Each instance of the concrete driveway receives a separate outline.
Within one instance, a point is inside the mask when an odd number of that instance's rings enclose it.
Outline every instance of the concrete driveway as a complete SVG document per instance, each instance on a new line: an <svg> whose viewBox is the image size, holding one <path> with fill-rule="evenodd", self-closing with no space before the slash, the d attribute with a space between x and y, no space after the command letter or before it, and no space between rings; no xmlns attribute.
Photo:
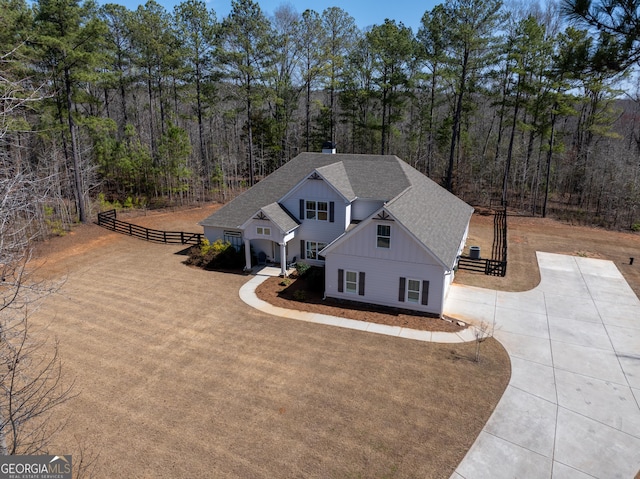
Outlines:
<svg viewBox="0 0 640 479"><path fill-rule="evenodd" d="M451 479L548 478L558 479L601 478L633 478L640 468L640 302L613 263L608 261L545 253L537 253L542 282L532 291L519 293L501 292L454 284L447 300L446 313L473 323L495 323L495 336L507 349L512 361L512 377L504 395L476 441L454 473Z"/></svg>

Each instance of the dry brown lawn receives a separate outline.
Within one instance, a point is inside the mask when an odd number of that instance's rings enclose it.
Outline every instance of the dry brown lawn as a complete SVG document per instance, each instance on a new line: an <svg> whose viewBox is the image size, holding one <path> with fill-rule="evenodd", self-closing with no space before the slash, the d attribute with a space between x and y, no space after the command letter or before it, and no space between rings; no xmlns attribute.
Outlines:
<svg viewBox="0 0 640 479"><path fill-rule="evenodd" d="M69 416L69 423L50 448L52 452L78 454L78 443L85 444L87 455L97 456L93 477L172 478L208 477L253 478L291 477L346 478L448 478L471 445L497 403L509 379L509 359L497 341L484 342L480 364L472 361L474 344L443 345L418 342L290 320L261 313L242 303L237 293L247 276L203 271L183 265L179 246L154 245L86 224L65 237L55 238L41 247L37 262L40 276L67 279L60 292L45 302L36 319L58 337L67 379L75 378L77 396L57 412L59 417ZM571 226L548 220L509 217L509 265L506 279L459 271L458 282L506 290L526 290L540 281L535 259L536 250L612 259L638 294L640 290L640 236ZM207 216L216 206L136 217L134 223L159 229L198 231L197 221ZM468 245L481 245L483 254L491 251L492 217L474 216ZM633 266L628 265L630 255L639 258Z"/></svg>
<svg viewBox="0 0 640 479"><path fill-rule="evenodd" d="M59 339L66 379L75 379L77 396L57 411L57 417L70 417L66 428L56 437L50 451L76 454L73 460L79 460L78 443L85 444L85 456L97 456L93 477L170 478L212 477L221 478L350 478L448 478L479 433L499 399L509 379L509 360L503 348L493 339L482 344L482 361L473 363L474 344L438 345L307 323L271 316L249 308L239 299L238 290L247 276L204 271L182 265L181 247L151 244L87 224L42 246L37 262L39 276L67 279L58 294L46 300L35 319ZM211 207L188 211L134 218L135 223L160 229L199 231L196 222L209 214Z"/></svg>

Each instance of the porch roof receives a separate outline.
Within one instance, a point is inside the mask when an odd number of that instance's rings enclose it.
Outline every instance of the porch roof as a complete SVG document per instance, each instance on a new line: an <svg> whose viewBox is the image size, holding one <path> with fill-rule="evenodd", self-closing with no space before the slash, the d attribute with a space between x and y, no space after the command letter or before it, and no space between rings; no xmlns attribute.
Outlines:
<svg viewBox="0 0 640 479"><path fill-rule="evenodd" d="M288 233L300 226L300 223L288 210L278 203L274 202L267 205L261 208L265 215L284 233Z"/></svg>

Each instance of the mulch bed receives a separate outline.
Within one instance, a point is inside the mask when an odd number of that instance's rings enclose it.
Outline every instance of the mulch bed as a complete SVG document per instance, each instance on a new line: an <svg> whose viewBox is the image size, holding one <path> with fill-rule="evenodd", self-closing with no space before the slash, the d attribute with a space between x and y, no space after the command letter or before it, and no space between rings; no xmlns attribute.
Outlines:
<svg viewBox="0 0 640 479"><path fill-rule="evenodd" d="M332 298L323 299L323 292L309 290L305 278L289 277L289 284L281 278L275 277L269 278L256 288L256 293L259 298L275 306L296 310L330 315L367 322L427 331L456 332L463 330L467 326L460 326L453 320L439 318L407 310L388 308L350 301L337 300Z"/></svg>

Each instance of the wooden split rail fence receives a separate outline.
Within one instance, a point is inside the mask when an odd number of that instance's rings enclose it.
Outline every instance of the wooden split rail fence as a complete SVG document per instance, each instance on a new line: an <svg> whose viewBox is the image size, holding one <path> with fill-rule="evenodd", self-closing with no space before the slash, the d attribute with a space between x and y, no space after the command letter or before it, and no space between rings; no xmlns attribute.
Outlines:
<svg viewBox="0 0 640 479"><path fill-rule="evenodd" d="M117 219L117 214L115 208L98 214L97 224L107 229L139 238L147 241L159 243L172 244L192 244L196 245L201 243L203 239L203 233L197 233L186 232L164 231L151 229L126 222Z"/></svg>
<svg viewBox="0 0 640 479"><path fill-rule="evenodd" d="M473 258L469 256L461 256L458 261L458 268L471 271L481 272L487 275L498 276L506 276L507 260L507 217L506 206L504 209L495 212L494 217L494 238L492 248L492 257L489 259L477 258Z"/></svg>

